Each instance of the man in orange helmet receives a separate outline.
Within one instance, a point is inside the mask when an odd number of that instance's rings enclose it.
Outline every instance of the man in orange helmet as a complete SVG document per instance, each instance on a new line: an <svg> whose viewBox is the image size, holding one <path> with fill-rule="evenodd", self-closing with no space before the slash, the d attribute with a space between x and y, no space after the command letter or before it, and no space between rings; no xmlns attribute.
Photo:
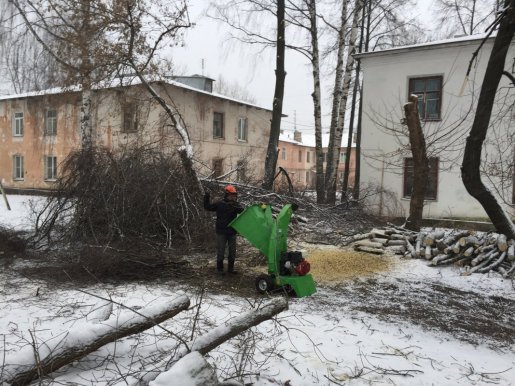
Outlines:
<svg viewBox="0 0 515 386"><path fill-rule="evenodd" d="M207 192L204 197L204 209L216 212L217 257L217 270L219 274L224 274L224 258L226 245L228 245L229 252L228 261L228 273L235 274L234 266L236 255L236 232L229 224L237 215L243 211L243 207L237 202L237 192L234 186L228 184L224 190L224 200L210 203L210 196Z"/></svg>

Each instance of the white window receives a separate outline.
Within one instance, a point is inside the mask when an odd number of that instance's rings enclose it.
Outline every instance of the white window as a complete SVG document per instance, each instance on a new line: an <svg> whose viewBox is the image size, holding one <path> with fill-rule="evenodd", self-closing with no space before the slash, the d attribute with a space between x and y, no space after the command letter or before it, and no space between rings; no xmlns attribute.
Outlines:
<svg viewBox="0 0 515 386"><path fill-rule="evenodd" d="M19 155L14 155L13 158L13 179L16 180L23 180L24 178L24 160L23 156Z"/></svg>
<svg viewBox="0 0 515 386"><path fill-rule="evenodd" d="M45 156L44 161L44 179L47 180L55 180L57 177L57 157L53 156Z"/></svg>
<svg viewBox="0 0 515 386"><path fill-rule="evenodd" d="M55 110L48 110L46 111L45 120L45 135L56 135L57 133L57 111Z"/></svg>
<svg viewBox="0 0 515 386"><path fill-rule="evenodd" d="M24 113L22 112L15 112L13 118L12 124L13 136L23 136L24 130Z"/></svg>
<svg viewBox="0 0 515 386"><path fill-rule="evenodd" d="M338 162L345 162L346 154L346 152L340 152L340 161Z"/></svg>
<svg viewBox="0 0 515 386"><path fill-rule="evenodd" d="M247 118L239 118L238 125L238 140L241 141L247 141L248 139L248 131Z"/></svg>
<svg viewBox="0 0 515 386"><path fill-rule="evenodd" d="M286 160L287 159L287 155L286 148L282 148L282 160Z"/></svg>

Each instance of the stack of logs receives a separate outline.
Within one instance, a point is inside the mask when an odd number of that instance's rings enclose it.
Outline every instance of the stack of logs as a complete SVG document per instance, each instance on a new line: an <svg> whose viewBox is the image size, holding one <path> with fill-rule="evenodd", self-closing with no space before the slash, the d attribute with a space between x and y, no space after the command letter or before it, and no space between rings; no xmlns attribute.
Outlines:
<svg viewBox="0 0 515 386"><path fill-rule="evenodd" d="M368 233L353 236L354 249L359 251L380 254L387 252L403 255L408 258L423 258L429 261L431 265L436 266L450 264L454 264L465 268L464 274L479 273L485 273L493 270L498 272L505 278L512 278L515 274L515 241L507 238L504 234L474 232L453 230L447 231L439 230L418 233L393 225L382 228L374 228Z"/></svg>

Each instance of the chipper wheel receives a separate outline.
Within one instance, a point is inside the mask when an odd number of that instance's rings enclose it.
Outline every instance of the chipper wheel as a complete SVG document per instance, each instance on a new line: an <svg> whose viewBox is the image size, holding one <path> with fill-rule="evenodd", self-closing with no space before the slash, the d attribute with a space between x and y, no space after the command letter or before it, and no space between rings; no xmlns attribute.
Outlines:
<svg viewBox="0 0 515 386"><path fill-rule="evenodd" d="M274 287L272 277L266 274L262 274L256 278L255 285L257 290L260 294L264 294L268 292L272 291L273 287Z"/></svg>

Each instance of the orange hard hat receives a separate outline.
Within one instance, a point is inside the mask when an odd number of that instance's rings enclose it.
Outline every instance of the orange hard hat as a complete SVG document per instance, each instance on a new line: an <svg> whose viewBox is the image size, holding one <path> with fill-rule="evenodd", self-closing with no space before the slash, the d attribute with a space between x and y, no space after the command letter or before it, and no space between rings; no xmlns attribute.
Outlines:
<svg viewBox="0 0 515 386"><path fill-rule="evenodd" d="M230 185L227 185L225 188L225 192L228 194L236 194L237 192L234 186Z"/></svg>

